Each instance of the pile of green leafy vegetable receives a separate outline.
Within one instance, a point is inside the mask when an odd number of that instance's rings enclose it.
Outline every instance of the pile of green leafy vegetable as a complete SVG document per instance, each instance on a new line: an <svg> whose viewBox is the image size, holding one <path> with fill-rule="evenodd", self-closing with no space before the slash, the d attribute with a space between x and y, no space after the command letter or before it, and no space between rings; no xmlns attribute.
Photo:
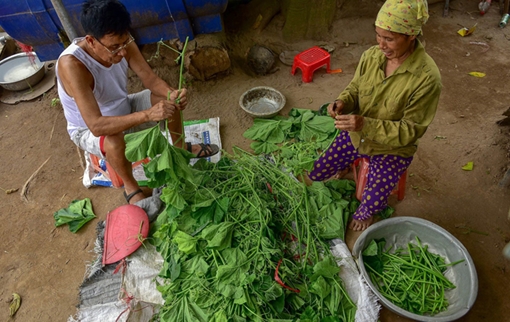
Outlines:
<svg viewBox="0 0 510 322"><path fill-rule="evenodd" d="M445 263L445 259L439 255L429 252L428 247L421 244L420 239L416 237L417 244L409 242L406 248L397 248L394 252L390 252L391 248L385 251L386 240L382 239L372 240L362 254L365 267L372 282L383 296L397 306L412 313L423 315L427 314L432 315L446 310L449 304L445 296L446 291L456 287L443 275L447 268L463 261L463 260L448 264Z"/></svg>
<svg viewBox="0 0 510 322"><path fill-rule="evenodd" d="M349 202L343 194L350 195L355 187L348 181L337 181L329 184L317 183L308 187L290 177L269 160L240 152L231 158L224 158L217 164L199 162L193 168L193 180L170 184L163 190L162 199L168 205L165 211L156 221L152 241L166 261L160 275L168 279L168 283L158 286L166 302L159 315L160 321L297 321L353 321L355 307L345 291L338 274L340 269L329 251L328 238L343 237L346 221L349 214Z"/></svg>
<svg viewBox="0 0 510 322"><path fill-rule="evenodd" d="M254 119L253 126L243 133L244 137L254 140L251 146L255 154L272 154L277 164L280 165L297 176L301 174L304 170L311 171L313 167L313 163L317 159L321 152L327 148L338 133L330 116L321 115L321 111L316 111L305 109L295 109L290 110L289 117L277 116L270 119Z"/></svg>
<svg viewBox="0 0 510 322"><path fill-rule="evenodd" d="M317 111L305 109L301 109L293 108L289 113L289 117L277 116L270 119L255 118L252 126L242 136L255 141L250 146L255 154L263 154L270 155L277 165L283 169L299 178L303 174L312 170L314 163L325 149L327 149L338 134L332 119L327 113L327 104L323 104ZM394 212L394 208L388 206L378 214L384 219L390 217ZM354 212L360 203L355 199L351 201L351 207Z"/></svg>
<svg viewBox="0 0 510 322"><path fill-rule="evenodd" d="M186 151L163 144L164 136L154 128L128 137L126 154L132 160L148 157L152 159L145 167L150 184L155 185L166 182L161 197L167 207L153 225L150 239L165 260L160 275L167 280L158 287L166 301L157 318L161 321L322 321L353 321L356 307L346 293L339 275L339 268L329 249L328 239L343 238L347 220L353 209L350 197L355 188L352 181L338 180L325 183L317 182L309 187L291 177L271 160L239 150L232 156L224 157L216 165L202 160L191 167L187 164L189 155Z"/></svg>

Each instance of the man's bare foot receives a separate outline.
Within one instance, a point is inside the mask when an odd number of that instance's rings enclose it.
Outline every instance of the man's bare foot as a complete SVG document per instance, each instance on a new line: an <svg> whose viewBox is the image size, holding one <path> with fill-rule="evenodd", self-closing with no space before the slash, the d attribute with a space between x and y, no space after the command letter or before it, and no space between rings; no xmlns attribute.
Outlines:
<svg viewBox="0 0 510 322"><path fill-rule="evenodd" d="M351 229L355 231L363 231L371 225L374 221L374 217L372 216L365 220L360 220L352 219L349 225L349 229Z"/></svg>
<svg viewBox="0 0 510 322"><path fill-rule="evenodd" d="M138 188L137 190L127 192L129 191L125 190L124 192L124 196L128 204L133 204L141 200L145 199L145 195L142 190Z"/></svg>

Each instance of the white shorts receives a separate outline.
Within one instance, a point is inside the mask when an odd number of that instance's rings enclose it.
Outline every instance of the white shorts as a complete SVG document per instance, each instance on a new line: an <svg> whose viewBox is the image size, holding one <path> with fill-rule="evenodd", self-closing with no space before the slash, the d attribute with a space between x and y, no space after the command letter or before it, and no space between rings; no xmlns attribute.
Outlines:
<svg viewBox="0 0 510 322"><path fill-rule="evenodd" d="M105 157L103 148L104 136L98 137L94 136L89 129L84 127L76 130L72 133L71 139L75 144L83 150L102 158ZM137 112L149 109L152 106L151 101L151 91L147 89L140 92L128 95L128 100L131 107L131 113ZM150 123L145 123L127 130L125 133L131 133L145 129L155 125L155 122L148 122Z"/></svg>

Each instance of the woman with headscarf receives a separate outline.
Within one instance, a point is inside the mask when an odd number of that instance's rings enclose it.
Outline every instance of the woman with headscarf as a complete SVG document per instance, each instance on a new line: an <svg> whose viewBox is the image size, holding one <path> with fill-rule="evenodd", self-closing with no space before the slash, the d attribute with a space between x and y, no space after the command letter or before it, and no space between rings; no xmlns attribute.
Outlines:
<svg viewBox="0 0 510 322"><path fill-rule="evenodd" d="M357 158L369 158L368 179L362 195L362 200L349 225L352 230L364 230L373 223L373 216L383 210L387 205L388 198L401 176L409 166L417 149L418 139L422 137L435 115L442 86L439 69L416 37L422 33L422 26L428 19L428 11L427 0L387 0L379 11L375 24L377 45L370 48L363 53L352 81L332 104L328 105L328 113L334 118L335 126L340 132L336 139L314 164L314 169L308 174L313 181L321 181L347 170Z"/></svg>

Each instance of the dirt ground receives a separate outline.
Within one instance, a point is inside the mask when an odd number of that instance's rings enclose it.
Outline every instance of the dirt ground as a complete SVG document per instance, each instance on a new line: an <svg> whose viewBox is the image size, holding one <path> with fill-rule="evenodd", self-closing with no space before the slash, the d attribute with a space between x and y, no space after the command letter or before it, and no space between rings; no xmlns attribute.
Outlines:
<svg viewBox="0 0 510 322"><path fill-rule="evenodd" d="M445 228L460 240L470 252L477 268L479 287L477 300L471 311L460 321L510 321L508 294L510 283L510 262L502 257L502 249L510 240L509 210L510 206L510 189L498 186L509 165L510 130L496 124L510 104L509 77L510 27L499 29L498 2L482 18L477 10L478 1L451 1L449 17L442 17L443 2L430 6L431 17L423 32L427 52L434 58L442 73L443 89L436 118L423 138L409 171L406 198L399 203L393 196L389 203L396 208L395 216L414 216L427 219ZM94 258L95 223L105 219L107 212L125 203L120 189L96 187L87 189L82 185L83 170L77 150L68 137L62 109L49 103L58 95L55 88L34 101L10 105L0 104L0 188L5 189L22 188L31 175L49 158L38 174L30 181L27 203L21 200L19 192L11 194L0 193L0 318L4 321L64 321L76 312L79 286L84 276L86 264ZM187 120L220 117L223 148L228 152L236 145L248 150L250 142L241 135L254 121L239 108L238 100L243 92L254 86L271 86L281 91L288 99L282 115L294 107L316 109L323 103L333 100L351 79L361 53L375 43L373 22L381 1L355 0L345 2L339 7L328 39L287 43L280 39L284 18L279 13L262 32L244 31L226 22L226 32L216 36L229 52L233 63L229 73L205 82L187 80L190 104L184 115ZM327 75L323 69L315 72L313 83L302 83L300 71L294 77L290 72L291 67L278 62L276 72L265 76L257 76L247 70L244 55L253 44L265 45L278 54L285 50L302 51L314 45L332 45L331 68L343 68L343 73ZM91 198L97 218L73 235L66 227L54 228L53 212L68 206L73 199ZM153 66L163 78L176 84L178 69L162 52L163 56ZM9 301L13 292L21 294L22 305L15 317L9 320ZM477 30L470 37L460 37L456 32L462 27L472 27L477 22ZM380 321L408 321L383 309ZM472 71L485 72L487 76L480 79L467 74ZM464 171L460 168L470 161L474 162L474 171ZM142 49L148 59L155 50L154 45ZM351 246L359 234L350 231L347 240ZM140 90L142 85L133 78L129 89ZM470 42L484 42L489 46L475 45ZM202 37L197 37L200 46Z"/></svg>

